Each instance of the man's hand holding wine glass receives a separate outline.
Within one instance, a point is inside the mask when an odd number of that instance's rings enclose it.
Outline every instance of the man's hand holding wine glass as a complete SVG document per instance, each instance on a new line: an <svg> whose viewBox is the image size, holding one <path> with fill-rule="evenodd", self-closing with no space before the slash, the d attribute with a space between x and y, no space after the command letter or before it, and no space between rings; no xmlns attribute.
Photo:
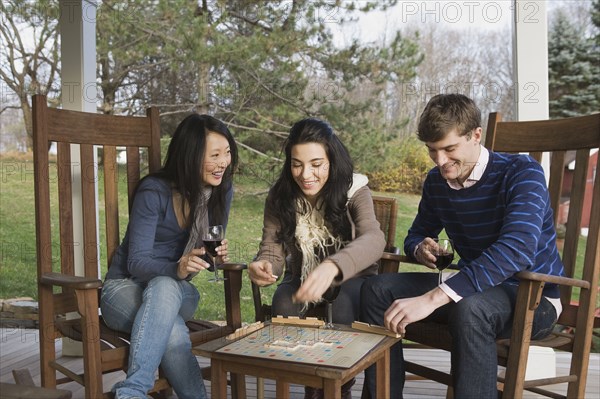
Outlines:
<svg viewBox="0 0 600 399"><path fill-rule="evenodd" d="M432 269L438 269L442 270L450 264L446 264L443 268L439 268L437 264L441 261L437 258L441 255L448 254L452 254L452 259L454 252L452 245L451 240L445 239L434 239L427 236L422 242L417 245L414 255L415 259L420 263ZM443 244L443 247L440 245Z"/></svg>
<svg viewBox="0 0 600 399"><path fill-rule="evenodd" d="M417 245L414 255L415 259L420 263L431 269L435 269L436 267L435 263L436 259L434 255L434 251L437 247L437 244L433 238L427 237L422 242Z"/></svg>

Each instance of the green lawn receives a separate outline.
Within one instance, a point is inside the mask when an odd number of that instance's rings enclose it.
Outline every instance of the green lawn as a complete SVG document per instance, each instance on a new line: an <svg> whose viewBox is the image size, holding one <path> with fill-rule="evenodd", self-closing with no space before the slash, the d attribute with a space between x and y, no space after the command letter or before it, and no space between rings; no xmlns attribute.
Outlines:
<svg viewBox="0 0 600 399"><path fill-rule="evenodd" d="M0 262L0 298L10 298L24 296L37 298L33 173L33 165L30 158L15 159L3 157L0 160L1 165L0 186L0 239L1 245ZM227 233L231 261L249 263L254 256L260 242L262 223L262 213L268 187L263 181L249 177L237 176L236 181L236 189ZM224 308L223 283L208 282L209 273L202 273L193 280L201 294L201 303L196 316L213 320L225 319ZM411 195L395 195L400 202L396 244L401 244L417 207L418 197ZM245 274L242 295L242 315L245 322L253 321L254 314L250 283ZM102 276L106 271L106 254L101 246L101 262ZM264 299L269 301L275 287L262 289ZM127 216L127 204L123 201L120 205L120 214ZM103 186L99 185L99 198L103 198ZM100 222L104 224L104 215L100 213ZM125 222L121 227L121 236L125 230ZM53 220L57 220L57 215L53 214ZM56 191L50 194L56 196ZM392 195L388 193L381 195Z"/></svg>
<svg viewBox="0 0 600 399"><path fill-rule="evenodd" d="M0 157L1 170L0 179L0 298L10 298L20 296L37 297L36 274L34 204L33 185L33 166L30 159L10 159ZM236 191L227 234L230 244L230 258L235 262L250 262L256 253L261 235L263 206L268 186L262 181L249 177L237 176L236 181ZM213 320L221 320L225 318L223 292L223 283L208 282L209 273L202 273L193 280L201 294L201 304L197 312L198 317ZM404 194L376 193L382 195L392 195L398 199L399 205L396 245L401 246L409 226L416 212L419 196ZM242 295L242 316L244 321L249 322L253 321L254 314L250 284L245 274ZM269 301L275 287L262 289L264 299ZM101 259L102 275L106 272L105 254L101 247ZM422 269L417 266L403 265L403 271ZM120 212L127 215L127 206L123 202ZM102 187L100 187L100 198L102 198ZM120 228L123 235L125 226ZM103 224L103 215L99 216ZM584 238L580 244L586 244ZM577 263L582 264L583 258Z"/></svg>
<svg viewBox="0 0 600 399"><path fill-rule="evenodd" d="M33 163L26 159L8 159L0 158L0 253L0 298L20 296L37 297L36 279L36 259L33 182Z"/></svg>

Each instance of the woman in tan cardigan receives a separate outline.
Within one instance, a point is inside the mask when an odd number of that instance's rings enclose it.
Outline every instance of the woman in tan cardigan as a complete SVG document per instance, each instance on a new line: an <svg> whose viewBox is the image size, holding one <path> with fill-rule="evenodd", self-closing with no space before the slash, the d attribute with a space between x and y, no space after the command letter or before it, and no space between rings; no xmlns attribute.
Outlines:
<svg viewBox="0 0 600 399"><path fill-rule="evenodd" d="M334 323L349 324L358 319L360 291L361 285L368 276L376 274L377 268L376 261L381 257L385 244L385 239L375 216L367 176L353 173L353 166L349 153L327 123L316 119L305 119L294 124L285 143L285 164L278 179L270 191L265 204L263 234L257 259L249 265L249 274L252 281L260 286L268 286L274 283L283 275L272 301L273 314L285 316L299 316L321 301L323 294L332 286L341 288L333 304L333 319ZM322 397L322 391L307 387L307 398ZM349 398L351 384L347 383L343 390L345 394L344 398Z"/></svg>

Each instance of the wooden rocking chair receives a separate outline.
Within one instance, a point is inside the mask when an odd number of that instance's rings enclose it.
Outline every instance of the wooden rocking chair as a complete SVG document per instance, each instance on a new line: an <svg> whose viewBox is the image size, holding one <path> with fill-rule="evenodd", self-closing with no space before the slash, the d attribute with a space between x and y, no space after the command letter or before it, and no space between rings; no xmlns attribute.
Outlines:
<svg viewBox="0 0 600 399"><path fill-rule="evenodd" d="M99 266L100 251L105 252L107 265L121 240L118 230L126 225L127 211L119 210L119 195L127 199L130 206L135 188L142 175L160 169L160 125L158 109L149 108L145 117L113 116L48 108L46 96L36 95L33 99L33 117L36 235L40 339L41 380L44 387L53 388L60 384L75 381L85 386L85 398L112 397L104 391L102 374L118 370L126 370L128 357L128 336L109 329L99 315L99 294L102 284ZM189 323L193 346L228 334L241 326L240 297L243 264L223 264L225 276L225 296L227 324L222 326L200 321ZM56 359L55 338L67 337L81 342L83 347L83 374L70 370ZM117 163L117 151L125 150L127 156L125 177ZM158 378L151 393L171 389L166 378ZM97 213L105 218L104 228L100 231L100 242L97 236ZM244 395L243 378L232 379L239 394ZM48 155L51 143L56 143L57 151L56 161ZM81 196L82 205L79 210L73 203L72 196ZM80 148L80 159L72 157L73 144ZM75 231L82 231L83 242L77 242ZM75 270L79 265L83 266L84 275L76 275ZM97 163L95 153L100 148L102 161ZM79 317L73 318L66 315L74 313ZM58 379L57 371L66 376Z"/></svg>
<svg viewBox="0 0 600 399"><path fill-rule="evenodd" d="M506 367L505 378L499 378L499 388L503 398L521 398L525 390L550 397L561 398L566 396L540 387L560 383L568 383L567 398L581 398L585 396L585 391L593 328L600 328L600 318L594 315L597 306L598 284L600 276L600 202L600 181L595 172L588 169L593 150L600 148L600 114L564 119L521 122L502 122L499 113L491 113L489 119L485 146L491 150L501 152L528 152L539 162L543 152L549 152L551 156L549 191L556 222L560 211L561 198L567 165L565 161L567 152L572 152L576 155L570 188L566 236L562 257L567 277L559 277L530 272L519 272L520 281L511 339L498 341L498 364ZM557 324L567 327L570 332L556 331L544 340L531 341L531 327L534 310L538 307L544 283L554 283L560 285L563 310ZM526 381L525 376L530 345L549 347L572 353L570 370L567 375ZM445 325L428 322L416 322L407 327L406 339L429 347L451 351L451 337ZM451 386L452 382L450 374L412 362L405 362L407 372ZM582 218L585 213L584 203L592 204L586 245L579 245L581 237ZM396 256L396 262L408 262L405 256ZM577 301L573 296L576 291L580 294ZM577 264L578 254L583 261Z"/></svg>

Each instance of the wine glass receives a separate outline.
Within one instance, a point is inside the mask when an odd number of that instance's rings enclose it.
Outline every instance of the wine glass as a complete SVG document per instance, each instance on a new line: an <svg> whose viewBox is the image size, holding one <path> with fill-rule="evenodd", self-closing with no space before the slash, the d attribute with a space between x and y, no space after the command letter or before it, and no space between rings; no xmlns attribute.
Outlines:
<svg viewBox="0 0 600 399"><path fill-rule="evenodd" d="M222 225L216 225L212 226L208 226L203 232L202 239L206 250L208 254L212 257L213 265L214 277L208 280L212 282L222 281L226 279L219 276L218 272L217 257L217 253L216 249L221 243L224 238L224 229Z"/></svg>
<svg viewBox="0 0 600 399"><path fill-rule="evenodd" d="M334 326L332 318L332 308L333 302L337 297L339 293L340 289L340 285L333 286L332 284L325 292L322 296L323 300L326 302L327 316L327 321L324 328L330 329L334 329Z"/></svg>
<svg viewBox="0 0 600 399"><path fill-rule="evenodd" d="M448 267L452 262L454 258L454 250L452 240L448 239L440 238L433 239L436 243L436 247L432 250L432 254L436 257L435 265L438 270L438 285L442 285L442 271Z"/></svg>

